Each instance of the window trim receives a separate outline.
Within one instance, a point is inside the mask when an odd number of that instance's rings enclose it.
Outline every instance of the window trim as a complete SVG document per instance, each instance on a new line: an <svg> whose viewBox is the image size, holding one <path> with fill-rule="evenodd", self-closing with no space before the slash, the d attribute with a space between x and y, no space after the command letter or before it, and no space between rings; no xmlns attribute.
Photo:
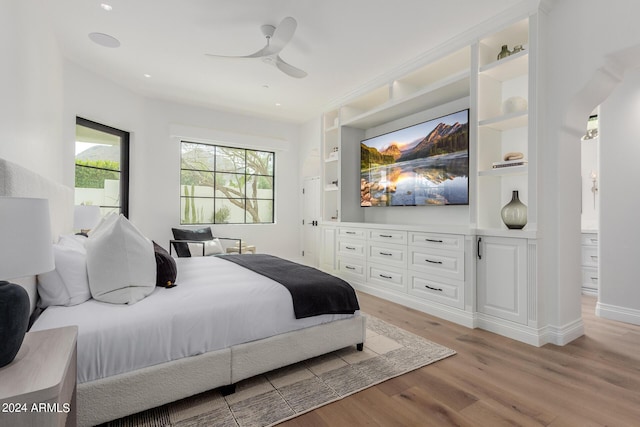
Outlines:
<svg viewBox="0 0 640 427"><path fill-rule="evenodd" d="M120 153L120 211L125 217L129 218L129 183L130 161L130 133L126 131L115 128L96 122L77 116L76 119L76 125L82 126L106 133L119 137L121 142ZM74 181L74 190L75 188L75 179ZM75 158L74 160L74 168L75 166Z"/></svg>
<svg viewBox="0 0 640 427"><path fill-rule="evenodd" d="M178 204L179 211L180 225L190 226L205 225L268 225L276 223L276 199L275 195L276 181L276 154L275 150L252 148L221 143L209 142L211 143L190 140L185 138L180 140L180 159L179 206ZM204 172L213 174L214 180L214 193L213 197L197 197L189 196L192 200L199 199L213 200L214 221L215 217L216 200L230 200L226 197L216 197L215 183L217 174L236 174L235 172L217 171L216 166L217 154L217 150L214 150L214 170L188 169L183 169L182 164L182 150L183 144L187 144L198 145L216 148L225 148L244 151L245 163L245 177L251 176L271 178L272 184L272 197L268 199L247 197L246 187L244 193L244 197L238 199L244 200L244 222L206 222L199 223L183 222L182 209L182 200L187 197L182 194L182 171L189 171ZM246 157L248 151L272 154L273 170L273 175L251 174L246 172ZM271 201L272 205L272 213L270 221L266 222L247 222L248 214L246 207L247 200L260 200Z"/></svg>

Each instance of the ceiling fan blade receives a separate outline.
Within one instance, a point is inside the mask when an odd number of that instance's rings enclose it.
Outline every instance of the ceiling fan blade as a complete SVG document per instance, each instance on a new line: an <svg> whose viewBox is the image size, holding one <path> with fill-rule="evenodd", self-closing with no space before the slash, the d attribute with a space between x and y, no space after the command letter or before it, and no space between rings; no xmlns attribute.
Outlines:
<svg viewBox="0 0 640 427"><path fill-rule="evenodd" d="M258 58L266 56L273 54L268 50L269 46L265 46L265 47L254 53L250 55L240 56L228 56L224 55L206 54L205 55L213 57L224 58Z"/></svg>
<svg viewBox="0 0 640 427"><path fill-rule="evenodd" d="M274 65L283 72L288 75L295 78L303 78L307 76L306 72L283 61L278 55Z"/></svg>
<svg viewBox="0 0 640 427"><path fill-rule="evenodd" d="M274 32L269 41L268 49L271 54L279 53L292 38L297 27L297 23L295 19L291 17L285 17L281 22L276 28Z"/></svg>

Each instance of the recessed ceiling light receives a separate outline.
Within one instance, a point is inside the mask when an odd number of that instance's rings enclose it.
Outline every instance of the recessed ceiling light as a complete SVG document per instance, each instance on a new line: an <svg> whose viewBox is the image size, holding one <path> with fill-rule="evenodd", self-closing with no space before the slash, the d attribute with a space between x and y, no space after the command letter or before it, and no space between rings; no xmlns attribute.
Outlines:
<svg viewBox="0 0 640 427"><path fill-rule="evenodd" d="M275 106L279 107L282 105L280 103L276 103Z"/></svg>
<svg viewBox="0 0 640 427"><path fill-rule="evenodd" d="M146 72L143 76L146 78L151 78L151 75L147 73Z"/></svg>
<svg viewBox="0 0 640 427"><path fill-rule="evenodd" d="M112 11L112 9L113 9L111 5L104 3L103 2L100 6L103 10L108 11Z"/></svg>
<svg viewBox="0 0 640 427"><path fill-rule="evenodd" d="M112 48L116 48L120 46L120 41L114 37L104 33L92 32L87 36L94 42L102 46Z"/></svg>

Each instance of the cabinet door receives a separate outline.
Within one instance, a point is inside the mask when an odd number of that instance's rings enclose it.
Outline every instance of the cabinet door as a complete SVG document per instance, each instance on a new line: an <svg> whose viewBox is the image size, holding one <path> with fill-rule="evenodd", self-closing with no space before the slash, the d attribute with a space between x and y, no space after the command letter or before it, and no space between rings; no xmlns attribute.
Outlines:
<svg viewBox="0 0 640 427"><path fill-rule="evenodd" d="M477 274L477 310L482 313L522 324L527 324L527 239L481 236L478 245Z"/></svg>
<svg viewBox="0 0 640 427"><path fill-rule="evenodd" d="M322 269L328 272L333 273L336 267L336 227L326 227L322 227L320 257L320 264Z"/></svg>

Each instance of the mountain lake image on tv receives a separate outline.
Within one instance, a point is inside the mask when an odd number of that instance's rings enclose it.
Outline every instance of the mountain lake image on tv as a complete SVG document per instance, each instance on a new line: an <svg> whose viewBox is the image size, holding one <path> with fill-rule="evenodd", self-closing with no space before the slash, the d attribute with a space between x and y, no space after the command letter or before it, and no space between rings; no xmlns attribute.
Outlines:
<svg viewBox="0 0 640 427"><path fill-rule="evenodd" d="M469 173L469 128L468 121L469 111L468 109L361 141L361 175L360 190L362 207L399 206L455 205L465 205L469 203L468 179Z"/></svg>

